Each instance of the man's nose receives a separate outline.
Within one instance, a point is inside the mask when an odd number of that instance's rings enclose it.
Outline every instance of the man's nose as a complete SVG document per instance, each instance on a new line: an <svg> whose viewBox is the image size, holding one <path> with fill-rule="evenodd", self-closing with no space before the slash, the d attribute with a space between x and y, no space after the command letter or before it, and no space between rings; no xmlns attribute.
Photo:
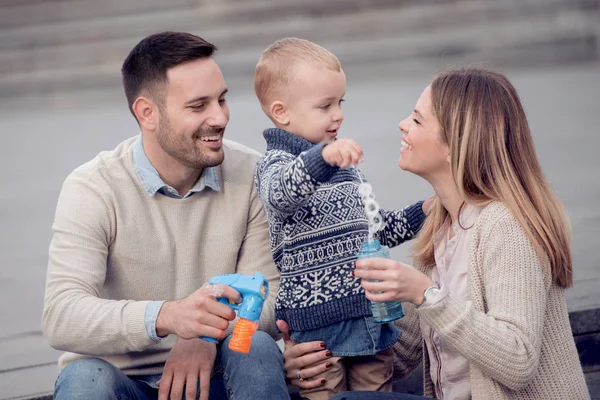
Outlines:
<svg viewBox="0 0 600 400"><path fill-rule="evenodd" d="M229 111L226 105L222 107L221 103L211 107L210 113L211 113L207 121L208 125L215 127L224 127L227 125L229 118Z"/></svg>

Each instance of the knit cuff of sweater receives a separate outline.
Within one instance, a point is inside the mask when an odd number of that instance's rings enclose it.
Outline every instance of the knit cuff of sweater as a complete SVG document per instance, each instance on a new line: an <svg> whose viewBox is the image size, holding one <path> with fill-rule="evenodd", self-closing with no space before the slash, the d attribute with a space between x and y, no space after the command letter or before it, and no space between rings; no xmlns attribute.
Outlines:
<svg viewBox="0 0 600 400"><path fill-rule="evenodd" d="M331 166L325 162L322 155L322 151L326 143L321 143L302 153L303 161L309 175L314 179L321 183L329 180L340 168L336 166Z"/></svg>
<svg viewBox="0 0 600 400"><path fill-rule="evenodd" d="M406 217L410 228L416 235L421 228L425 220L426 216L423 210L422 204L423 206L424 201L419 201L413 205L405 208Z"/></svg>

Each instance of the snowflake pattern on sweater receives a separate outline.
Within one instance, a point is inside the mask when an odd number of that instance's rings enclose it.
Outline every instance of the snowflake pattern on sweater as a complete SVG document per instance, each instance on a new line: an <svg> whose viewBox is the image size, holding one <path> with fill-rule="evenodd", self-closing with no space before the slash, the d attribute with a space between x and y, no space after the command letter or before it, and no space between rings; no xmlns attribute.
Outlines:
<svg viewBox="0 0 600 400"><path fill-rule="evenodd" d="M258 193L268 217L273 258L280 273L280 284L276 302L276 318L286 320L293 331L314 329L347 319L371 315L370 307L358 279L352 276L352 272L357 253L368 234L368 225L358 188L361 181L360 172L353 168L342 169L328 165L323 159L322 150L325 144L313 144L287 131L275 128L266 130L263 134L267 142L267 150L258 163L255 178ZM394 247L415 236L424 220L421 201L405 209L392 211L380 210L386 226L379 234L379 239L385 246Z"/></svg>

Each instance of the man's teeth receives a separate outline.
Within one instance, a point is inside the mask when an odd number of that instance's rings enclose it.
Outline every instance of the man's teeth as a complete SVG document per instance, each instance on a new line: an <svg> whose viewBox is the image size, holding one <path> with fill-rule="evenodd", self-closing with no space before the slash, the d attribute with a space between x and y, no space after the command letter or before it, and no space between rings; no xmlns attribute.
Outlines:
<svg viewBox="0 0 600 400"><path fill-rule="evenodd" d="M408 150L412 150L412 146L411 146L404 141L402 139L402 147L408 149Z"/></svg>
<svg viewBox="0 0 600 400"><path fill-rule="evenodd" d="M199 138L203 141L214 141L219 140L220 136L218 135L214 136L206 136Z"/></svg>

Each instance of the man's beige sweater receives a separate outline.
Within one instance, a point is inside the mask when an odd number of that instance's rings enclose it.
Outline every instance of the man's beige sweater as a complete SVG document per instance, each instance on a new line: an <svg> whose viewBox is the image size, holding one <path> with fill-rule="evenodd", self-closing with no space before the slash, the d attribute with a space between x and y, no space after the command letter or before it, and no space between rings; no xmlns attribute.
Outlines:
<svg viewBox="0 0 600 400"><path fill-rule="evenodd" d="M473 241L470 245L468 273L470 301L464 302L450 295L428 308L416 308L410 304L405 305L406 317L396 323L404 333L395 347L395 372L397 377L406 376L422 359L424 364L424 387L426 396L435 397L430 376L428 352L423 352L423 343L418 318L424 318L445 342L453 346L469 361L472 396L474 400L527 399L545 400L554 399L580 400L590 398L570 328L564 290L552 282L549 269L544 266L515 218L503 204L495 202L485 207L474 227ZM420 268L425 274L430 274L430 268Z"/></svg>
<svg viewBox="0 0 600 400"><path fill-rule="evenodd" d="M159 194L151 197L139 180L133 165L132 150L136 137L117 145L116 150L101 153L94 159L75 170L65 181L58 201L50 249L43 319L43 330L52 347L66 351L59 359L60 369L72 361L85 356L101 357L130 374L161 374L163 365L175 340L174 334L157 345L148 337L145 326L145 311L149 300L174 300L187 296L215 275L229 273L254 274L257 270L269 279L269 297L263 308L260 328L274 335L274 299L278 286L278 277L270 251L267 222L255 190L253 175L259 153L232 141L224 141L225 160L217 169L220 188L219 192L207 189L183 199L172 198Z"/></svg>

